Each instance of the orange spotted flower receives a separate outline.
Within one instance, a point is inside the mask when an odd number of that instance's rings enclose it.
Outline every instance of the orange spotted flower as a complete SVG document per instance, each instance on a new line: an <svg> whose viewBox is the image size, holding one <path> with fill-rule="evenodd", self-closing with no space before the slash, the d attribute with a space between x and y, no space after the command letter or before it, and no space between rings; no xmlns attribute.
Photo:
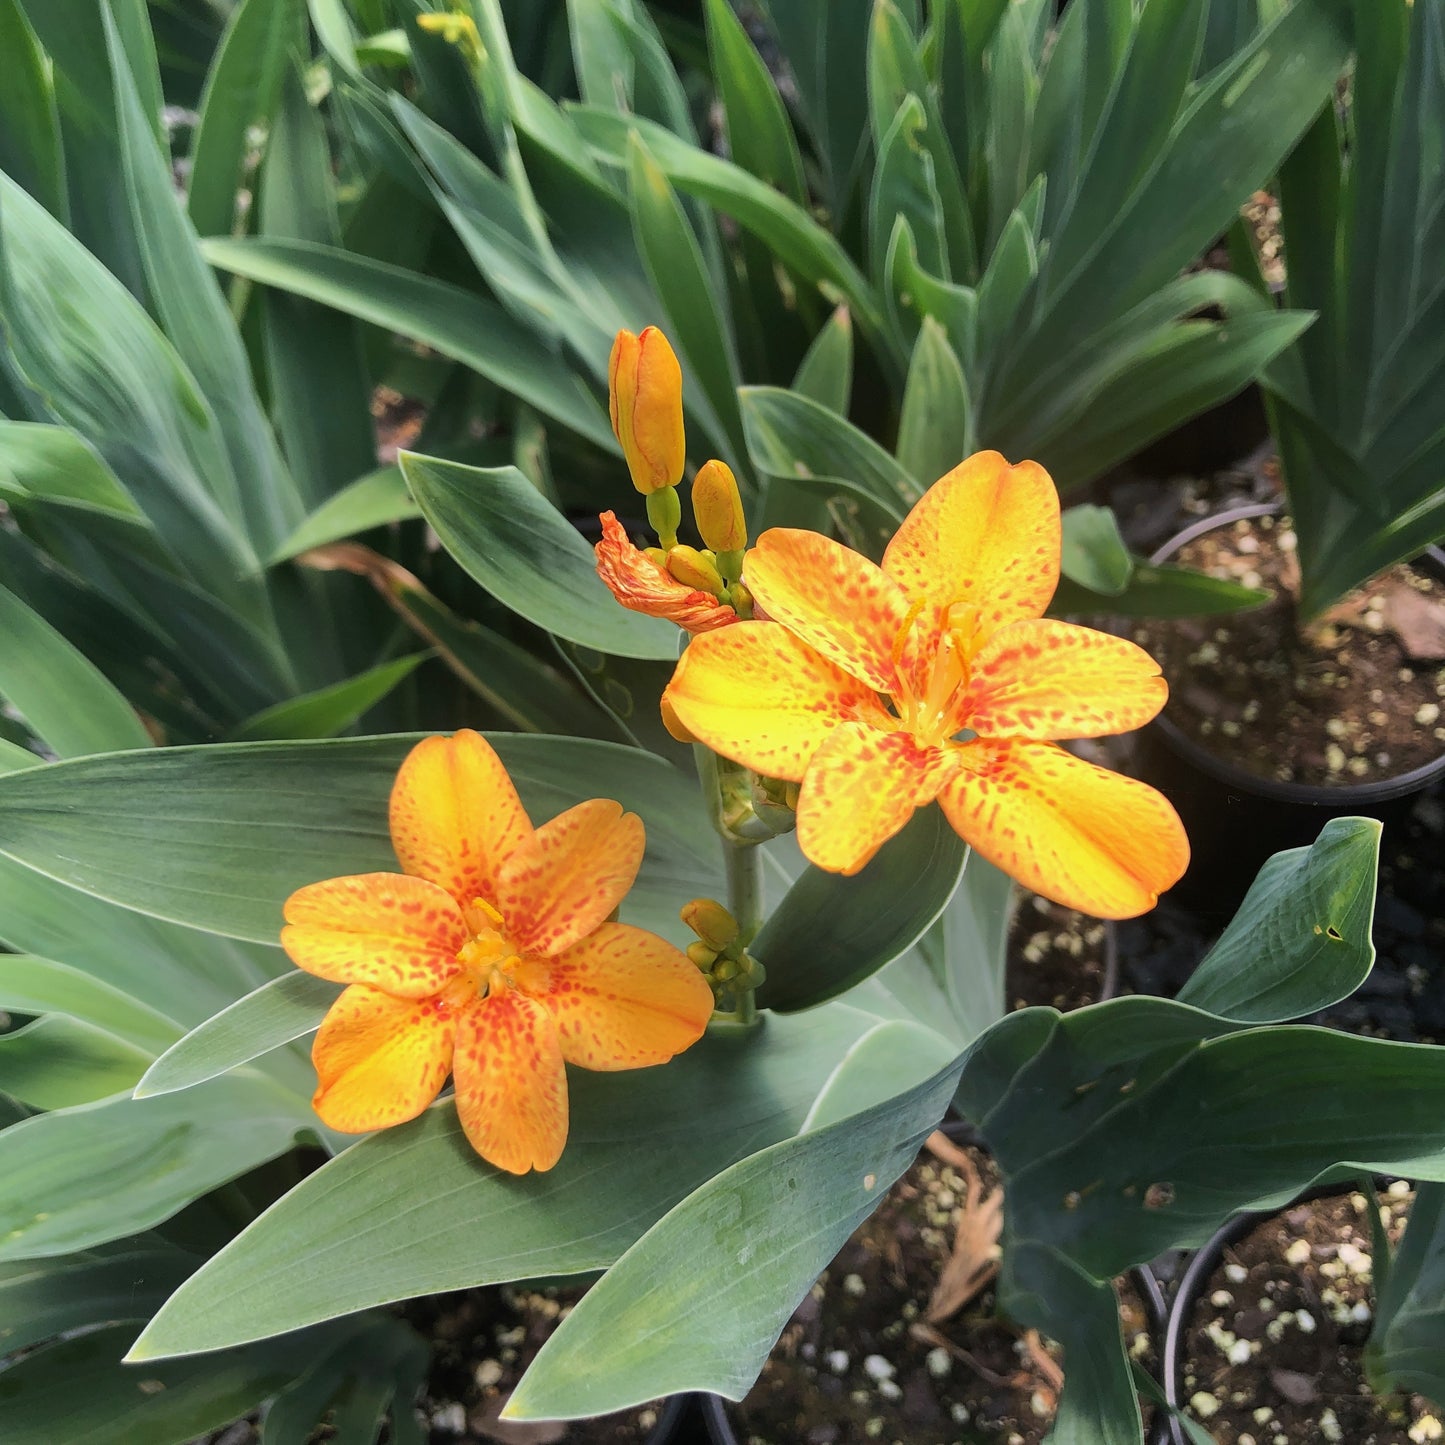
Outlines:
<svg viewBox="0 0 1445 1445"><path fill-rule="evenodd" d="M797 831L804 854L820 868L853 875L922 807L937 799L953 827L976 851L1033 890L1098 917L1130 917L1146 910L1181 876L1189 857L1187 839L1172 806L1155 790L1076 758L1056 741L1104 735L1139 727L1161 709L1168 691L1152 658L1128 641L1042 616L1060 578L1061 528L1058 496L1049 475L1034 462L1011 466L995 451L971 456L927 491L887 547L881 567L820 534L792 529L770 529L747 556L743 578L769 621L748 621L692 640L664 697L681 725L713 750L764 775L800 783Z"/></svg>
<svg viewBox="0 0 1445 1445"><path fill-rule="evenodd" d="M683 952L643 929L608 921L633 883L644 853L644 825L612 800L585 801L534 829L498 756L477 732L423 740L404 761L391 794L389 827L402 871L333 878L301 888L286 901L282 944L296 965L319 977L348 984L323 1021L312 1050L319 1081L313 1104L324 1123L341 1132L366 1132L405 1122L426 1109L451 1073L461 1127L478 1154L501 1169L517 1174L553 1167L566 1141L568 1112L564 1062L596 1070L621 1070L663 1063L699 1039L713 1008L712 990Z"/></svg>
<svg viewBox="0 0 1445 1445"><path fill-rule="evenodd" d="M595 547L598 574L620 603L629 609L667 619L695 634L715 629L739 621L735 609L707 592L687 585L633 544L623 526L611 511L601 514L603 538Z"/></svg>

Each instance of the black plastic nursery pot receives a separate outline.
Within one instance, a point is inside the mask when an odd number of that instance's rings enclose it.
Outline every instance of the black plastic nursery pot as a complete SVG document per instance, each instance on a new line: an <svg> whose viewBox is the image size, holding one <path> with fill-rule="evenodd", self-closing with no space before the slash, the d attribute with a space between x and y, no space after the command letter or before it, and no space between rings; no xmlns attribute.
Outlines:
<svg viewBox="0 0 1445 1445"><path fill-rule="evenodd" d="M1190 1258L1181 1275L1162 1330L1158 1374L1170 1411L1160 1411L1147 1445L1191 1445L1191 1439L1175 1413L1191 1403L1187 1372L1192 1361L1202 1372L1202 1365L1191 1351L1191 1330L1210 1283L1226 1263L1227 1253L1273 1221L1283 1220L1302 1206L1346 1201L1359 1190L1349 1184L1333 1184L1309 1190L1278 1211L1244 1212L1229 1219ZM1338 1439L1343 1445L1374 1436L1375 1427L1346 1420L1338 1434L1315 1423L1275 1421L1273 1425L1251 1426L1249 1433L1259 1441L1272 1440L1283 1430L1291 1441ZM1270 1366L1270 1376L1281 1393L1303 1390L1309 1378L1299 1359L1285 1356ZM1342 1402L1374 1401L1378 1397L1335 1390L1322 1393L1317 1401L1323 1409ZM1311 1315L1311 1327L1303 1337L1311 1341L1328 1337ZM1363 1321L1352 1328L1359 1337L1350 1346L1361 1350L1369 1322ZM1264 1395L1249 1394L1248 1407L1252 1411L1268 1404ZM1240 1265L1238 1278L1227 1277L1234 1289L1242 1289L1247 1272ZM1320 1314L1324 1308L1316 1297L1308 1302ZM1374 1188L1382 1192L1389 1182L1378 1178ZM1293 1315L1287 1310L1280 1315L1280 1326ZM1377 1207L1375 1198L1368 1198L1366 1208ZM1361 1226L1360 1235L1369 1238L1369 1229ZM1244 1310L1242 1317L1249 1320L1252 1312ZM1324 1317L1326 1331L1331 1322Z"/></svg>
<svg viewBox="0 0 1445 1445"><path fill-rule="evenodd" d="M1264 778L1213 754L1170 719L1167 709L1139 734L1136 773L1168 796L1182 818L1191 843L1191 866L1168 896L1196 912L1223 922L1232 917L1263 863L1276 851L1311 844L1328 821L1341 816L1374 817L1392 831L1404 822L1416 797L1445 772L1445 744L1433 760L1394 776L1357 783L1319 784ZM1167 562L1191 541L1238 521L1279 514L1278 504L1264 503L1237 507L1203 520L1180 532L1153 555L1151 562ZM1433 548L1413 565L1445 578L1445 555Z"/></svg>

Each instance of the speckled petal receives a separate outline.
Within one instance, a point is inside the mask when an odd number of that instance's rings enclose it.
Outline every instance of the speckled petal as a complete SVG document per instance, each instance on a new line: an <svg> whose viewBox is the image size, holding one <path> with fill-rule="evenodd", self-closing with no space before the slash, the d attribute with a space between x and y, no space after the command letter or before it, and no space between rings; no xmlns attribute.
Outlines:
<svg viewBox="0 0 1445 1445"><path fill-rule="evenodd" d="M556 1022L566 1062L596 1070L621 1070L661 1064L699 1040L713 1009L713 993L690 958L657 935L629 925L605 923L593 934L551 960L526 960L513 972L517 987L543 1004Z"/></svg>
<svg viewBox="0 0 1445 1445"><path fill-rule="evenodd" d="M762 534L745 559L744 580L769 619L785 626L825 658L879 693L895 693L895 645L901 655L910 602L900 587L869 559L816 532L792 529L772 529Z"/></svg>
<svg viewBox="0 0 1445 1445"><path fill-rule="evenodd" d="M777 622L746 622L694 639L683 654L663 698L677 720L689 732L720 754L768 775L793 781L801 781L810 760L831 731L844 721L886 718L873 689L833 664Z"/></svg>
<svg viewBox="0 0 1445 1445"><path fill-rule="evenodd" d="M985 738L1059 739L1093 737L1124 732L1143 725L1160 711L1169 691L1153 658L1132 642L1088 628L1049 619L1029 619L1007 625L989 636L974 659L969 684L960 697L958 722Z"/></svg>
<svg viewBox="0 0 1445 1445"><path fill-rule="evenodd" d="M888 732L848 722L836 728L813 758L802 783L797 814L798 841L804 854L816 867L848 875L855 874L872 859L880 847L907 823L915 810L931 801L946 780L948 760L940 748L920 747L907 732Z"/></svg>
<svg viewBox="0 0 1445 1445"><path fill-rule="evenodd" d="M980 740L956 748L959 768L938 798L955 830L983 856L1030 889L1096 917L1128 918L1153 908L1159 894L1178 881L1189 861L1189 846L1181 822L1166 798L1147 785L1094 766L1050 742Z"/></svg>
<svg viewBox="0 0 1445 1445"><path fill-rule="evenodd" d="M486 740L472 730L461 730L451 737L430 737L418 744L403 762L391 794L390 823L393 844L403 871L439 885L465 905L478 897L493 899L497 867L532 833L530 823L503 764Z"/></svg>
<svg viewBox="0 0 1445 1445"><path fill-rule="evenodd" d="M326 1126L347 1133L362 1133L399 1124L418 1116L438 1094L451 1067L455 1020L445 1006L433 999L399 999L372 987L357 985L344 990L325 1017L313 1043L312 1056L320 1082L312 1104Z"/></svg>
<svg viewBox="0 0 1445 1445"><path fill-rule="evenodd" d="M568 1134L568 1101L563 1056L556 1026L542 1005L514 989L503 988L468 1006L458 1018L454 1072L457 1111L464 1131L473 1148L492 1165L514 1174L548 1170L558 1161Z"/></svg>
<svg viewBox="0 0 1445 1445"><path fill-rule="evenodd" d="M1011 467L997 451L972 455L933 485L914 507L886 549L882 567L912 601L923 600L941 609L955 603L976 606L981 630L986 631L1015 620L1042 616L1057 587L1061 552L1061 519L1056 488L1045 470L1029 460Z"/></svg>
<svg viewBox="0 0 1445 1445"><path fill-rule="evenodd" d="M402 874L380 873L333 878L304 887L290 896L283 908L287 924L281 934L281 944L298 968L335 982L372 985L399 997L417 999L435 993L460 970L455 955L468 936L462 915L452 896L434 884Z"/></svg>
<svg viewBox="0 0 1445 1445"><path fill-rule="evenodd" d="M510 858L500 871L497 905L506 921L508 935L519 950L551 957L593 932L619 905L634 882L643 857L645 842L642 821L612 800L598 799L578 804L535 831L533 838Z"/></svg>

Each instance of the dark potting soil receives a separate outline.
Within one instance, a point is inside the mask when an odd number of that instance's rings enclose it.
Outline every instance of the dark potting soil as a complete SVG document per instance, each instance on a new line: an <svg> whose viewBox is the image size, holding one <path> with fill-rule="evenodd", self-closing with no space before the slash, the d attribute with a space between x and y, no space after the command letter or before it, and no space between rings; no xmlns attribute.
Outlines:
<svg viewBox="0 0 1445 1445"><path fill-rule="evenodd" d="M1445 748L1445 584L1423 572L1399 565L1379 575L1307 627L1300 624L1295 603L1299 575L1294 533L1287 523L1268 516L1236 521L1187 543L1175 559L1188 567L1274 593L1273 601L1245 612L1217 617L1139 620L1131 628L1131 636L1158 660L1171 688L1165 716L1213 755L1260 777L1323 786L1344 786L1394 777L1436 760Z"/></svg>
<svg viewBox="0 0 1445 1445"><path fill-rule="evenodd" d="M593 1419L552 1423L502 1421L499 1414L531 1360L585 1291L580 1289L505 1285L421 1298L404 1305L404 1317L434 1348L429 1378L417 1406L428 1423L431 1445L488 1445L492 1442L512 1442L516 1445L642 1445L657 1423L663 1402Z"/></svg>
<svg viewBox="0 0 1445 1445"><path fill-rule="evenodd" d="M1409 1191L1403 1183L1369 1201L1362 1192L1298 1204L1264 1222L1225 1252L1223 1262L1203 1288L1187 1333L1181 1396L1219 1445L1301 1445L1306 1442L1340 1442L1344 1445L1417 1445L1440 1438L1440 1419L1421 1396L1379 1397L1371 1393L1363 1378L1362 1353L1372 1319L1370 1204L1380 1207L1392 1240L1398 1238L1408 1209Z"/></svg>
<svg viewBox="0 0 1445 1445"><path fill-rule="evenodd" d="M1009 931L1006 976L1006 1001L1011 1010L1038 1004L1068 1011L1104 997L1110 944L1106 924L1037 895L1023 893L1016 907Z"/></svg>
<svg viewBox="0 0 1445 1445"><path fill-rule="evenodd" d="M753 1390L740 1407L729 1407L741 1445L947 1445L951 1442L1039 1445L1052 1420L1060 1377L1053 1347L1016 1333L994 1318L992 1287L930 1327L923 1317L953 1245L969 1182L959 1170L925 1151L839 1253L792 1317ZM1121 1300L1121 1322L1137 1356L1146 1354L1144 1308L1131 1289ZM968 1151L987 1189L998 1177L986 1155Z"/></svg>

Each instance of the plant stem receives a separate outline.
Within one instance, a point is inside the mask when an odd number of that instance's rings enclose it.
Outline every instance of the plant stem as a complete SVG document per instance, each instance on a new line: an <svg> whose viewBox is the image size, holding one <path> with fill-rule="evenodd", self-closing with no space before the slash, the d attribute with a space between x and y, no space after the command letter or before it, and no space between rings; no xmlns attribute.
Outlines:
<svg viewBox="0 0 1445 1445"><path fill-rule="evenodd" d="M729 893L728 906L739 926L741 943L746 950L760 930L762 922L762 878L761 855L756 844L740 844L725 839L723 843ZM740 1023L751 1024L757 1021L755 993L751 987L734 992L734 1016Z"/></svg>

